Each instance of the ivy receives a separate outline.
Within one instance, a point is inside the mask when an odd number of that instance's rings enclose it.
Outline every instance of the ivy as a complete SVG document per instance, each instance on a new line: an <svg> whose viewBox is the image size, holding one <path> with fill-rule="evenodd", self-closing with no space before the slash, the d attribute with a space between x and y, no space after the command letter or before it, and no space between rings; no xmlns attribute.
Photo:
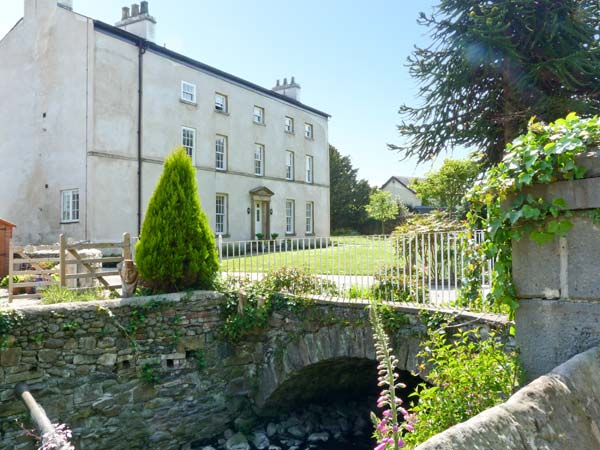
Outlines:
<svg viewBox="0 0 600 450"><path fill-rule="evenodd" d="M0 313L0 351L4 350L8 347L9 343L9 337L13 329L18 326L23 316L18 312L14 310L2 310Z"/></svg>
<svg viewBox="0 0 600 450"><path fill-rule="evenodd" d="M487 231L488 238L472 256L474 260L485 258L496 259L489 302L508 305L512 316L517 306L515 289L512 280L512 242L527 237L539 244L543 245L567 234L573 225L570 219L574 213L567 210L568 206L564 199L560 198L549 201L538 195L530 188L534 185L547 184L561 181L582 179L585 175L586 169L577 165L575 157L590 148L597 147L600 142L600 119L596 117L581 120L574 112L565 117L547 125L531 119L527 133L520 136L507 146L507 151L503 161L485 173L467 196L472 205L467 217L472 227L483 226ZM593 220L599 220L600 214L596 212L590 214Z"/></svg>

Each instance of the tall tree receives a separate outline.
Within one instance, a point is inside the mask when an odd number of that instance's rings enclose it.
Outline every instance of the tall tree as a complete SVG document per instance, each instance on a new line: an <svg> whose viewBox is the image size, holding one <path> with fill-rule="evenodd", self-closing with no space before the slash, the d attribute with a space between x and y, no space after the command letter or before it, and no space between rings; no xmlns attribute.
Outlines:
<svg viewBox="0 0 600 450"><path fill-rule="evenodd" d="M365 209L365 207L369 202L369 196L371 189L366 180L358 180L357 175L358 169L353 168L351 161L349 156L342 156L334 146L329 145L330 167L330 204L331 230L350 229L359 230L368 219Z"/></svg>
<svg viewBox="0 0 600 450"><path fill-rule="evenodd" d="M390 149L399 150L406 156L417 156L420 162L429 160L446 150L459 146L475 148L480 152L482 162L492 164L500 161L506 144L526 130L527 123L532 116L548 122L574 111L583 115L600 113L600 2L593 0L506 0L483 1L462 0L441 0L431 16L421 13L418 23L430 28L432 44L425 48L416 47L408 62L410 74L420 83L419 94L422 106L401 106L399 111L402 117L398 130L406 140L402 146L390 145Z"/></svg>
<svg viewBox="0 0 600 450"><path fill-rule="evenodd" d="M146 285L156 291L172 292L194 288L211 288L219 265L214 236L199 200L195 171L190 159L182 146L166 158L163 172L150 200L143 224L139 241L136 245L136 261L141 277Z"/></svg>
<svg viewBox="0 0 600 450"><path fill-rule="evenodd" d="M416 179L410 186L416 193L418 197L422 200L423 204L445 208L451 213L454 213L461 204L466 193L472 186L480 170L478 165L474 162L469 160L458 160L446 159L438 171L428 173L423 180Z"/></svg>

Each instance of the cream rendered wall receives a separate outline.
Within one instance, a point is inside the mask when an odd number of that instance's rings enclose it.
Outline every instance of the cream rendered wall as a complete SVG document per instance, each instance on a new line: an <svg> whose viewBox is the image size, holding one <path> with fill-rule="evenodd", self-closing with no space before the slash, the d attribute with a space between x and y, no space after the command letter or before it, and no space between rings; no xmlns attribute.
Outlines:
<svg viewBox="0 0 600 450"><path fill-rule="evenodd" d="M97 31L94 32L94 71L93 106L91 113L93 120L93 129L92 146L88 155L89 175L89 219L90 233L94 240L109 240L118 239L125 231L137 236L137 133L138 99L137 91L138 81L138 51L137 47Z"/></svg>
<svg viewBox="0 0 600 450"><path fill-rule="evenodd" d="M213 228L215 220L215 195L220 192L228 195L229 235L231 239L251 239L251 216L246 211L251 205L250 190L264 185L275 193L271 201L271 231L284 235L285 219L285 199L290 198L296 201L296 236L304 236L305 202L312 201L315 205L315 235L329 236L329 173L327 119L170 59L149 50L143 57L144 78L143 123L143 204L145 209L162 170L162 163L170 151L181 144L181 126L196 128L196 151L194 157L201 202ZM137 232L137 143L136 139L137 115L137 46L96 31L96 48L94 104L95 135L93 152L90 157L91 173L90 202L90 220L94 236L105 239L118 237L124 231ZM215 171L215 140L217 134L228 136L227 172ZM197 105L190 105L180 101L181 80L197 84ZM254 176L254 143L265 145L265 173L263 177ZM296 182L285 181L285 150L294 150L296 159ZM229 109L227 115L214 111L214 92L228 95ZM312 185L304 184L306 154L314 157L314 181ZM265 108L265 126L253 123L253 105ZM284 118L287 114L295 119L296 133L291 135L284 133ZM315 140L304 139L304 122L313 123ZM104 204L116 209L107 215Z"/></svg>
<svg viewBox="0 0 600 450"><path fill-rule="evenodd" d="M0 41L0 124L0 178L4 187L0 190L0 216L16 224L14 239L19 244L57 242L60 232L76 239L86 239L86 126L87 74L86 70L88 54L87 37L92 27L87 19L57 6L55 0L26 0L24 19ZM80 222L72 224L60 224L60 190L79 188L80 202Z"/></svg>
<svg viewBox="0 0 600 450"><path fill-rule="evenodd" d="M415 193L406 188L403 184L394 179L392 179L382 190L389 192L398 200L406 205L411 206L421 206L422 202L415 194Z"/></svg>

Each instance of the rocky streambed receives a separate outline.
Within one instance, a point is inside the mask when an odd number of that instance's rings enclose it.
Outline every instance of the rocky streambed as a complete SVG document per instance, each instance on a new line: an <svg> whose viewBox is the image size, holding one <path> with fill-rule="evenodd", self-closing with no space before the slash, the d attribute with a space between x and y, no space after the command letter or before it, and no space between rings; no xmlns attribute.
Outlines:
<svg viewBox="0 0 600 450"><path fill-rule="evenodd" d="M242 431L227 430L224 435L212 442L198 443L190 447L191 449L210 450L333 450L350 449L365 450L373 448L373 442L370 437L372 432L372 427L369 417L369 409L364 403L351 402L343 405L329 406L312 405L303 410L281 415L259 423L254 426L250 430Z"/></svg>

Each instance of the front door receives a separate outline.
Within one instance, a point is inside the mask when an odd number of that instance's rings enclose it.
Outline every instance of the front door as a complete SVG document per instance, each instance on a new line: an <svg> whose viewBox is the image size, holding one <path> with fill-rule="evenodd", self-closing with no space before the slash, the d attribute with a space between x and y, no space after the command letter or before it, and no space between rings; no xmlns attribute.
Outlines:
<svg viewBox="0 0 600 450"><path fill-rule="evenodd" d="M254 205L255 215L255 236L258 234L264 234L263 231L263 220L264 222L263 213L262 202L258 201L256 201Z"/></svg>

